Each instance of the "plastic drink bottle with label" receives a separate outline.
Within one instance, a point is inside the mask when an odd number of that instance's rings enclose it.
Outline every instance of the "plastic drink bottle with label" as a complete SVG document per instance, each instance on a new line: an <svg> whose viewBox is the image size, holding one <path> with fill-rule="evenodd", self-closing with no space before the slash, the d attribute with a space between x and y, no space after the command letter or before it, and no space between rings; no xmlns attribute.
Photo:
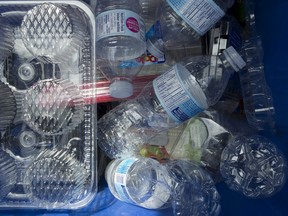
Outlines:
<svg viewBox="0 0 288 216"><path fill-rule="evenodd" d="M146 208L151 209L155 209L171 207L171 197L172 199L171 182L167 169L165 167L155 160L150 158L134 157L130 157L125 159L118 159L114 160L110 163L106 169L105 175L107 183L112 194L118 199L125 202L136 205Z"/></svg>
<svg viewBox="0 0 288 216"><path fill-rule="evenodd" d="M165 48L170 47L174 47L182 43L186 43L192 39L196 40L203 35L209 30L224 16L227 9L233 5L234 0L166 0L159 11L159 15L155 16L160 18L150 29L153 33L151 37L147 38L147 48L150 53L156 57L159 58L164 55Z"/></svg>
<svg viewBox="0 0 288 216"><path fill-rule="evenodd" d="M221 173L228 187L233 190L241 193L250 198L262 198L272 196L282 188L286 181L287 177L287 163L285 158L276 145L264 137L257 135L252 135L248 136L236 136L225 148L222 153L220 168Z"/></svg>
<svg viewBox="0 0 288 216"><path fill-rule="evenodd" d="M133 92L132 77L136 75L141 69L144 63L146 53L145 24L143 18L139 1L131 0L100 0L96 8L96 39L97 57L99 65L98 66L106 78L111 81L110 88L110 96L118 98L123 98L131 96Z"/></svg>
<svg viewBox="0 0 288 216"><path fill-rule="evenodd" d="M160 75L151 82L145 87L137 98L126 101L119 105L99 119L98 124L98 143L101 149L111 158L115 158L124 157L139 152L139 148L159 132L178 125L188 120L217 102L224 90L228 81L229 77L233 71L237 71L245 65L242 59L232 47L225 50L221 56L198 56L192 57L188 60L181 63L177 63L164 73Z"/></svg>
<svg viewBox="0 0 288 216"><path fill-rule="evenodd" d="M220 196L209 174L199 167L196 163L182 160L173 160L168 162L165 166L166 166L173 183L172 185L173 197L172 202L173 212L175 216L181 215L186 216L215 216L219 215L221 207L220 204Z"/></svg>

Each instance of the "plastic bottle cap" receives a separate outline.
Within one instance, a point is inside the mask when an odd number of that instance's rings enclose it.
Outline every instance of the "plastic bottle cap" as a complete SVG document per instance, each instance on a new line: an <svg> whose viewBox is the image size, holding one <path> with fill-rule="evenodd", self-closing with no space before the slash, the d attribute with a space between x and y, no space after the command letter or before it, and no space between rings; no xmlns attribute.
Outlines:
<svg viewBox="0 0 288 216"><path fill-rule="evenodd" d="M164 55L164 53L154 45L151 41L152 40L147 40L146 45L147 50L155 57L158 58L158 59L163 57Z"/></svg>
<svg viewBox="0 0 288 216"><path fill-rule="evenodd" d="M112 97L117 98L125 98L130 97L133 93L133 87L132 83L126 80L116 80L111 83L109 88L110 94Z"/></svg>
<svg viewBox="0 0 288 216"><path fill-rule="evenodd" d="M229 47L223 51L223 53L227 60L231 65L236 72L237 72L242 69L242 68L246 66L246 64L242 57L239 54L234 48L234 47L231 46Z"/></svg>

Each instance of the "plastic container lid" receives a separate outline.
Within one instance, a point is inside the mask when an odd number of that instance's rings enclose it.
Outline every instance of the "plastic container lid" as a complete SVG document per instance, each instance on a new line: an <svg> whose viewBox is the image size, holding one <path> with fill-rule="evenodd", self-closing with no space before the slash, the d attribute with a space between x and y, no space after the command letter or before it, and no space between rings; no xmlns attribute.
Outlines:
<svg viewBox="0 0 288 216"><path fill-rule="evenodd" d="M242 57L239 54L234 48L234 47L231 46L229 47L223 51L223 53L227 60L231 65L236 72L237 72L242 69L242 68L246 66L246 64Z"/></svg>
<svg viewBox="0 0 288 216"><path fill-rule="evenodd" d="M110 85L109 89L110 93L111 96L115 98L125 98L130 97L133 93L133 84L130 82L126 80L114 80Z"/></svg>

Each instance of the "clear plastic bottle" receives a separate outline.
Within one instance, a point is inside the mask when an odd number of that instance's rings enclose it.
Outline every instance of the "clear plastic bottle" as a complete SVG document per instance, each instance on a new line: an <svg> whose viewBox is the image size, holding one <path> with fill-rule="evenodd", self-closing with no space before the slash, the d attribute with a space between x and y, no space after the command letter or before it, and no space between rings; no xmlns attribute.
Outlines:
<svg viewBox="0 0 288 216"><path fill-rule="evenodd" d="M189 61L176 64L167 71L156 78L144 88L139 96L121 104L105 115L98 121L98 142L101 149L111 158L118 158L128 154L132 154L139 151L139 147L161 131L178 125L193 117L217 102L224 90L228 81L229 77L233 71L238 70L244 66L245 64L241 58L234 49L231 47L224 51L222 56L197 56L189 58Z"/></svg>
<svg viewBox="0 0 288 216"><path fill-rule="evenodd" d="M134 59L140 56L146 52L145 35L145 25L142 17L141 16L141 9L139 1L131 0L100 0L96 9L96 44L98 55L105 59L114 60L129 60Z"/></svg>
<svg viewBox="0 0 288 216"><path fill-rule="evenodd" d="M131 96L133 92L132 78L139 72L144 64L146 52L145 26L139 1L131 0L123 0L119 1L115 0L102 0L98 2L96 10L96 43L98 67L105 77L111 82L110 87L110 96L117 98L125 98Z"/></svg>
<svg viewBox="0 0 288 216"><path fill-rule="evenodd" d="M159 11L160 14L155 17L159 17L159 21L158 21L152 26L150 30L154 32L153 37L149 37L147 40L147 48L149 52L153 55L158 58L162 57L164 55L165 47L173 47L177 46L182 43L187 43L187 41L191 41L191 37L195 40L199 39L199 37L205 34L208 30L212 28L214 24L218 22L225 14L226 10L233 5L234 1L235 0L182 0L178 1L174 0L166 0Z"/></svg>
<svg viewBox="0 0 288 216"><path fill-rule="evenodd" d="M238 191L248 197L253 198L259 198L268 197L274 194L282 188L286 181L287 177L287 163L285 158L276 145L264 137L257 135L253 135L249 136L236 136L225 148L222 153L220 168L223 177L228 187L233 190Z"/></svg>
<svg viewBox="0 0 288 216"><path fill-rule="evenodd" d="M240 71L239 75L240 79L242 93L244 106L244 110L248 121L250 125L254 128L258 130L268 130L273 131L275 124L275 112L271 90L267 84L265 76L265 67L263 61L263 54L261 36L257 37L252 37L246 40L244 43L243 49L244 57L247 63L247 66L245 70Z"/></svg>
<svg viewBox="0 0 288 216"><path fill-rule="evenodd" d="M163 1L164 0L139 0L142 9L143 15L143 16L146 26L147 29L151 27L151 25L156 21L156 17L157 9L158 11L160 5Z"/></svg>
<svg viewBox="0 0 288 216"><path fill-rule="evenodd" d="M173 160L165 164L168 170L173 183L172 187L173 189L173 211L175 216L211 216L215 216L219 215L221 207L220 204L220 196L215 186L213 181L208 173L207 173L196 164L192 162L181 160Z"/></svg>
<svg viewBox="0 0 288 216"><path fill-rule="evenodd" d="M176 137L176 141L169 144L165 147L169 154L172 159L176 159L187 160L192 161L196 163L208 173L209 173L215 182L221 181L222 179L220 172L220 165L221 153L232 137L231 133L211 119L204 117L196 117L191 119L185 124L180 128L173 128L169 131L171 136L173 132Z"/></svg>
<svg viewBox="0 0 288 216"><path fill-rule="evenodd" d="M170 185L171 183L167 169L165 167L155 160L150 158L134 157L129 157L131 158L113 160L106 169L105 177L111 192L116 198L122 201L150 209L166 208L171 206L171 202L172 194Z"/></svg>

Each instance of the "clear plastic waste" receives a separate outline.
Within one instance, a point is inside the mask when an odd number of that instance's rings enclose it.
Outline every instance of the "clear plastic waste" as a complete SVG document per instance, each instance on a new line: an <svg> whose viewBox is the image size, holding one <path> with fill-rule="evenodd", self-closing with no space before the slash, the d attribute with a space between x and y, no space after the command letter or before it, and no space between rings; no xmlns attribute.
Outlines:
<svg viewBox="0 0 288 216"><path fill-rule="evenodd" d="M12 1L0 1L0 33L1 39L0 46L2 62L1 61L0 80L1 121L0 125L1 135L1 165L0 179L1 189L0 210L22 211L23 209L37 211L41 209L60 211L75 209L83 209L94 197L97 191L97 182L96 125L96 108L94 84L96 81L94 72L96 68L96 50L95 46L96 30L95 17L88 5L80 1L55 1L51 2L35 1ZM87 209L87 214L91 214L92 209ZM3 49L2 42L6 44Z"/></svg>
<svg viewBox="0 0 288 216"><path fill-rule="evenodd" d="M7 195L15 185L17 181L17 170L15 161L9 154L4 151L0 150L0 168L1 172L0 179L0 200L1 200L7 196Z"/></svg>
<svg viewBox="0 0 288 216"><path fill-rule="evenodd" d="M88 177L88 173L84 166L76 159L74 155L64 150L52 149L54 150L44 150L37 156L27 168L24 177L24 188L26 192L38 206L52 208L64 206L78 199L84 194L85 186Z"/></svg>
<svg viewBox="0 0 288 216"><path fill-rule="evenodd" d="M219 215L221 207L220 202L220 196L215 186L213 181L209 175L196 164L197 163L181 160L172 160L166 164L167 169L169 170L169 174L172 179L173 184L172 189L173 187L173 211L175 216L181 215L186 216L186 215L197 216L215 216Z"/></svg>
<svg viewBox="0 0 288 216"><path fill-rule="evenodd" d="M158 9L159 15L155 16L160 18L150 29L153 33L151 37L147 38L147 50L153 55L158 58L162 57L165 53L165 49L168 47L173 47L190 42L191 40L197 40L209 30L224 16L227 9L233 5L234 0L191 0L193 1L185 0L178 1L172 0L165 0L164 4L160 5L161 9Z"/></svg>
<svg viewBox="0 0 288 216"><path fill-rule="evenodd" d="M139 0L141 8L142 8L143 17L145 22L146 28L147 29L149 29L153 24L157 18L156 16L157 14L157 10L159 10L159 7L163 1L164 0Z"/></svg>
<svg viewBox="0 0 288 216"><path fill-rule="evenodd" d="M1 81L0 82L0 96L1 94L0 101L1 105L0 120L0 130L1 132L13 122L16 116L17 109L17 105L16 100L14 94L12 90L8 85Z"/></svg>
<svg viewBox="0 0 288 216"><path fill-rule="evenodd" d="M236 51L231 47L224 51L222 56L218 57L202 56L198 56L192 57L181 63L176 64L164 73L156 78L144 88L138 97L124 102L102 117L98 122L98 138L100 148L111 158L119 158L139 152L139 148L159 132L178 125L188 120L217 102L221 96L227 84L230 74L246 65L245 63Z"/></svg>
<svg viewBox="0 0 288 216"><path fill-rule="evenodd" d="M12 27L9 23L8 20L3 17L0 17L0 38L2 39L0 43L0 64L4 63L3 62L7 57L7 56L11 54L14 46L15 39L15 35Z"/></svg>
<svg viewBox="0 0 288 216"><path fill-rule="evenodd" d="M236 136L226 147L223 151L222 154L220 167L221 173L228 187L231 189L239 192L250 198L262 198L272 196L282 188L286 181L287 177L287 163L285 158L276 145L264 137L259 135L252 135L250 136Z"/></svg>
<svg viewBox="0 0 288 216"><path fill-rule="evenodd" d="M26 123L32 128L36 131L43 134L52 135L66 133L72 130L78 126L84 117L84 99L78 87L73 83L66 80L49 79L40 81L26 92L22 102L23 110L23 118Z"/></svg>
<svg viewBox="0 0 288 216"><path fill-rule="evenodd" d="M98 5L96 8L96 43L98 67L107 79L111 81L110 88L110 96L117 98L125 98L131 96L133 93L133 88L132 79L141 69L144 64L146 52L145 31L145 24L142 16L142 12L139 1L131 0L123 0L119 1L113 0L104 0L98 1Z"/></svg>
<svg viewBox="0 0 288 216"><path fill-rule="evenodd" d="M146 208L151 209L155 209L171 207L171 202L172 194L170 186L171 182L167 169L157 161L150 158L134 157L113 160L108 166L106 170L105 176L108 183L109 188L112 194L118 199L128 203L140 206Z"/></svg>
<svg viewBox="0 0 288 216"><path fill-rule="evenodd" d="M221 155L223 150L228 143L231 138L232 138L232 134L220 125L211 119L204 117L196 117L191 119L183 125L179 127L173 128L168 131L170 136L168 139L173 141L168 143L165 147L171 159L183 160L187 160L192 161L206 171L212 178L216 182L222 181L222 177L220 173L220 165ZM171 136L177 137L175 141L172 140Z"/></svg>

